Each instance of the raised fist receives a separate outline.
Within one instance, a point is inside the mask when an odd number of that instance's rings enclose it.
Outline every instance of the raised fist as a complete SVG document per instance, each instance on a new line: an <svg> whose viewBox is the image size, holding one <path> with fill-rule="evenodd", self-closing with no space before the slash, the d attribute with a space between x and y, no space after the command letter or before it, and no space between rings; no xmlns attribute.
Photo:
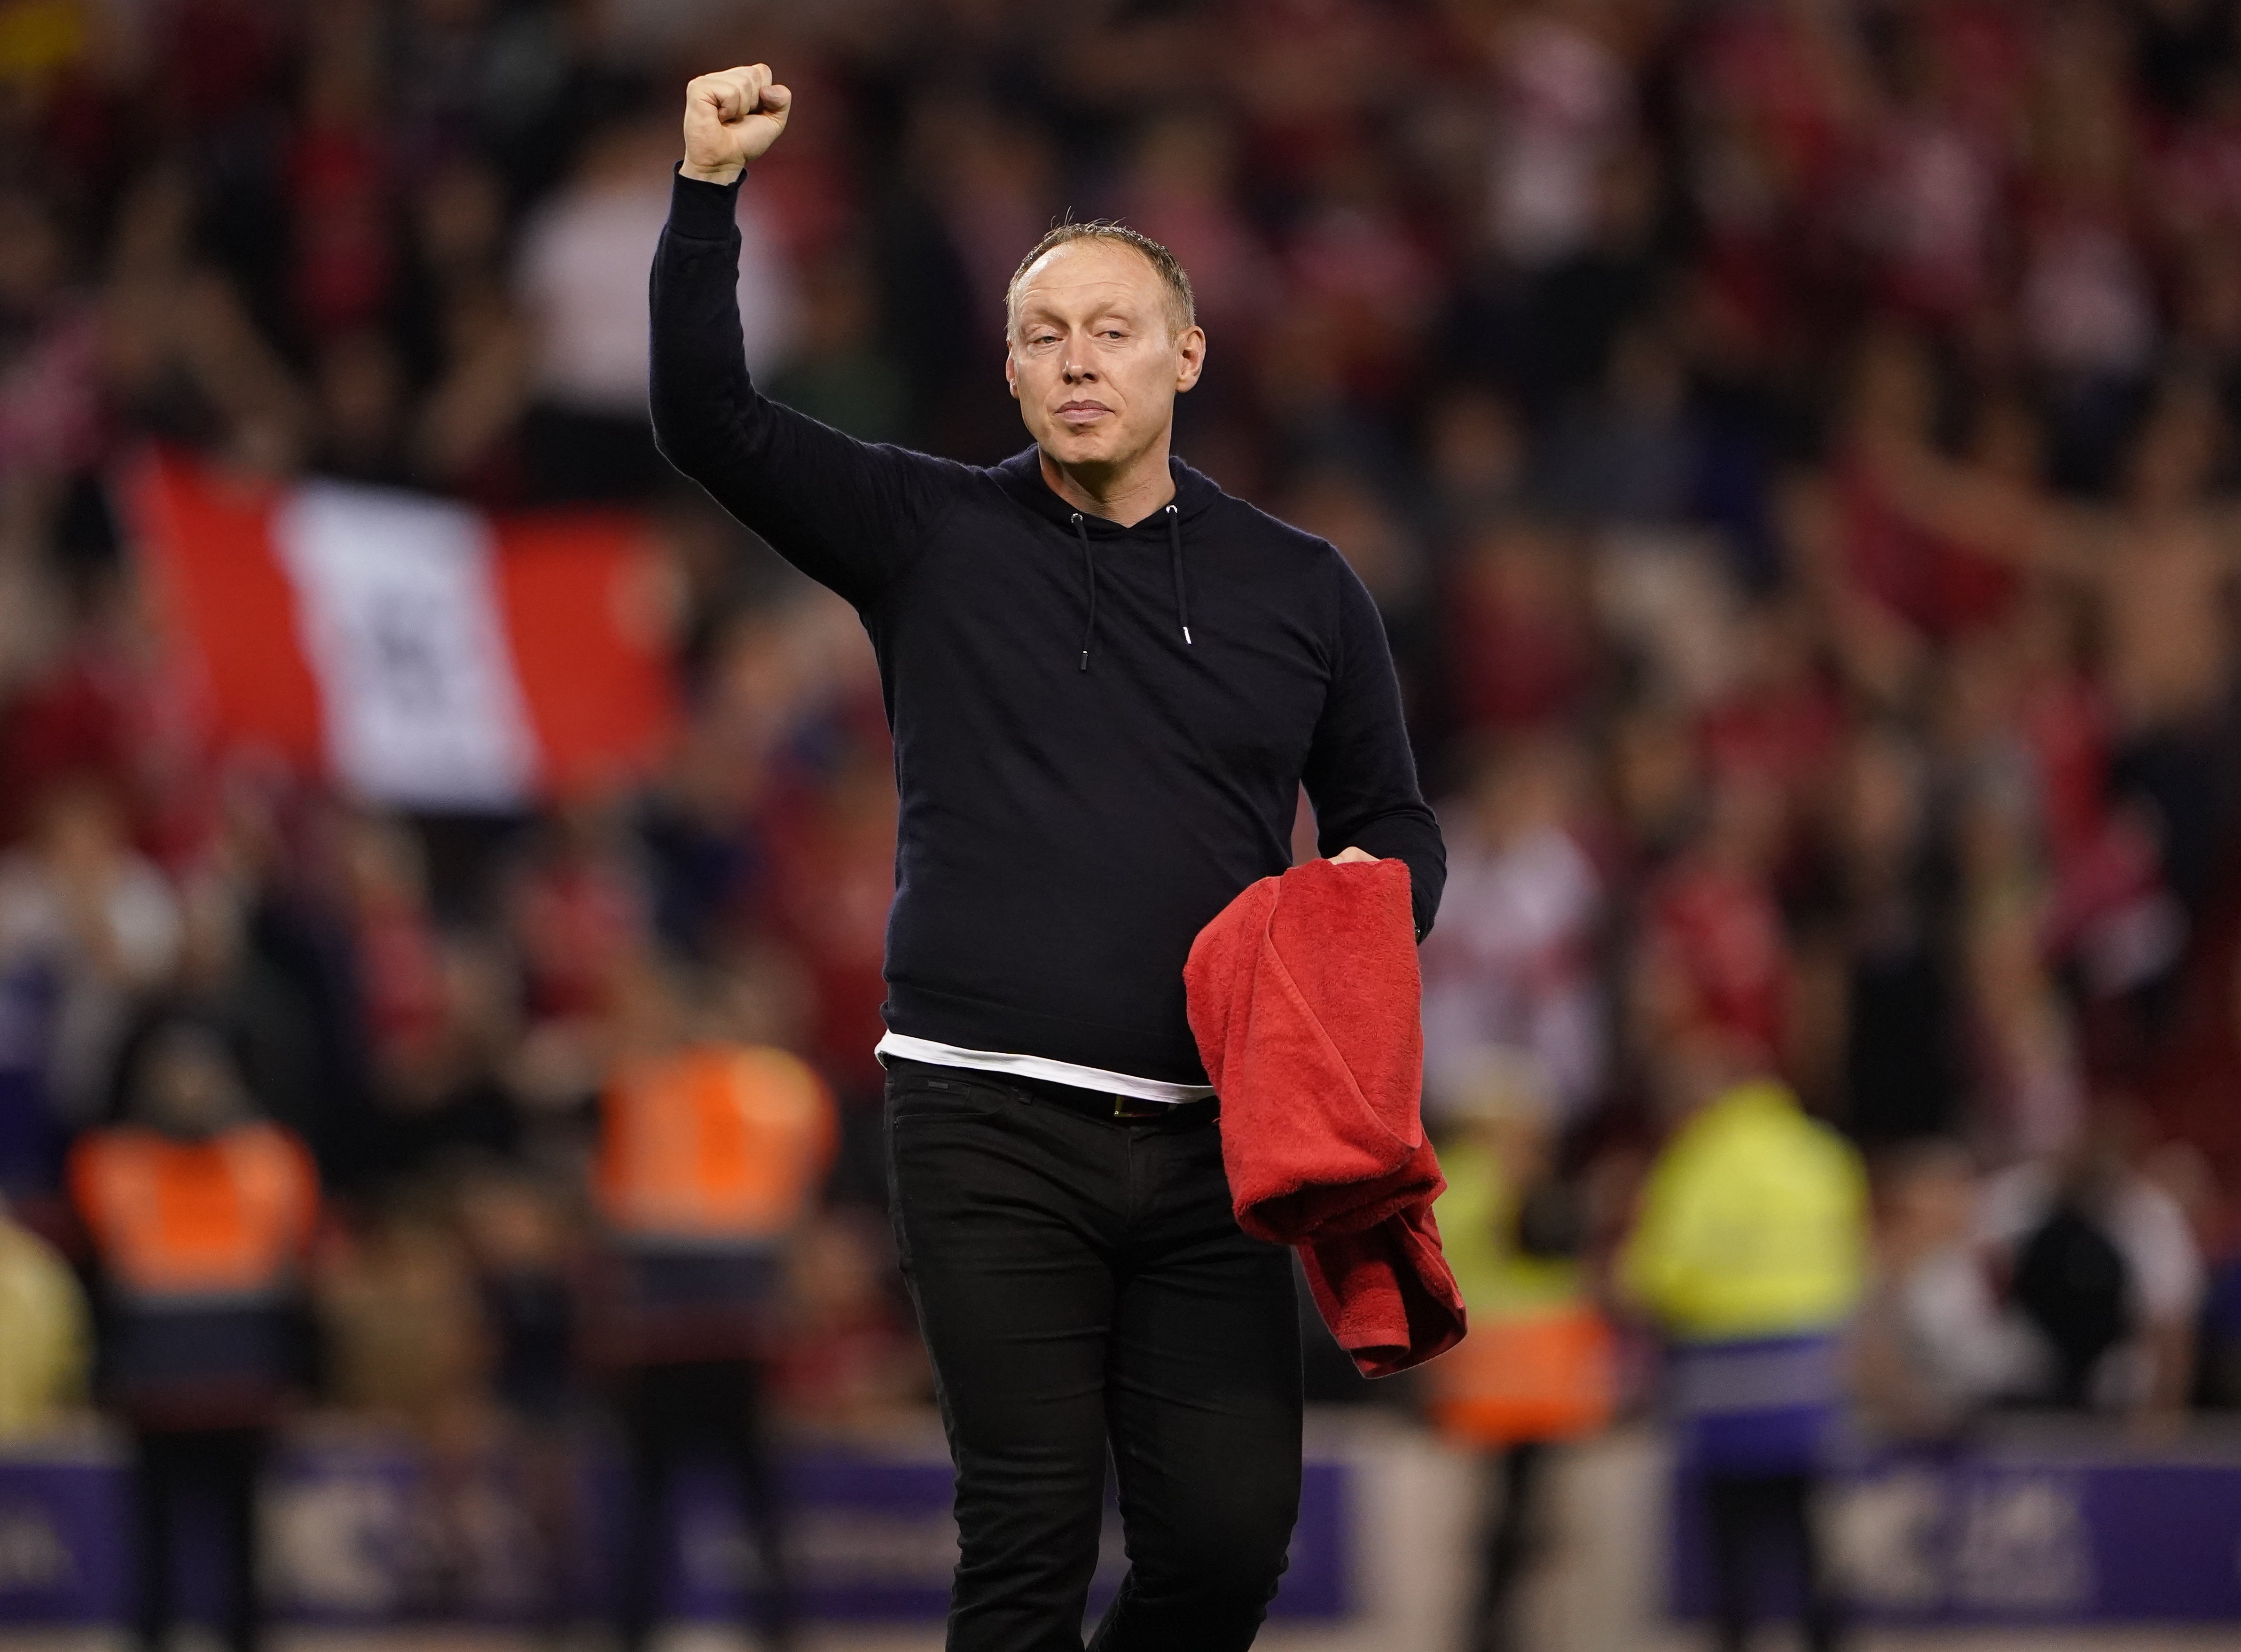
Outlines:
<svg viewBox="0 0 2241 1652"><path fill-rule="evenodd" d="M793 97L787 87L774 84L770 68L758 64L699 77L688 83L683 126L686 155L681 169L686 176L719 184L730 184L748 163L765 154L784 129Z"/></svg>

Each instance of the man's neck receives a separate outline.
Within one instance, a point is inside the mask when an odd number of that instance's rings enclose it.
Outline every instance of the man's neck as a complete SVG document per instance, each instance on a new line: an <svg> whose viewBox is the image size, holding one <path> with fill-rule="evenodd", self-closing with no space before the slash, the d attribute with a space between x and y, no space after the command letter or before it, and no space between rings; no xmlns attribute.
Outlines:
<svg viewBox="0 0 2241 1652"><path fill-rule="evenodd" d="M1038 450L1042 478L1056 495L1074 509L1131 527L1149 516L1174 498L1175 490L1168 463L1169 444L1164 438L1125 466L1066 468L1054 462L1047 450Z"/></svg>

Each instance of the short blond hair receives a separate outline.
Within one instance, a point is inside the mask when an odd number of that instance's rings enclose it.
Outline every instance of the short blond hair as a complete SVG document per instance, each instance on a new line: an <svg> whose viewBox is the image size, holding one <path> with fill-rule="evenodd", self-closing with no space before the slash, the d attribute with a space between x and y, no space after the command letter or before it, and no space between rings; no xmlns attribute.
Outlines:
<svg viewBox="0 0 2241 1652"><path fill-rule="evenodd" d="M1054 225L1026 253L1008 282L1005 297L1007 337L1018 325L1018 293L1022 278L1037 261L1059 247L1085 240L1097 240L1127 247L1146 258L1160 278L1167 296L1170 321L1177 337L1195 324L1194 295L1187 275L1169 247L1116 220L1100 219L1081 222L1067 221Z"/></svg>

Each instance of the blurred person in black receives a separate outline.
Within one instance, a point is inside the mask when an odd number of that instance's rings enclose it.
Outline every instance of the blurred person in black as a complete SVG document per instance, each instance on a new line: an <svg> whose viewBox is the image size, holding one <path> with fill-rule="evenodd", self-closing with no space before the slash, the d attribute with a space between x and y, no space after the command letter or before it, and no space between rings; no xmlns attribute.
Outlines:
<svg viewBox="0 0 2241 1652"><path fill-rule="evenodd" d="M2170 1431L2183 1415L2193 1380L2194 1341L2205 1288L2205 1269L2184 1210L2170 1189L2144 1170L2143 1119L2128 1096L2100 1098L2070 1141L2059 1153L2010 1166L1988 1180L1977 1213L1977 1229L2005 1280L2005 1298L2037 1342L2038 1387L2022 1396L2029 1403L2125 1416L2144 1431Z"/></svg>
<svg viewBox="0 0 2241 1652"><path fill-rule="evenodd" d="M1471 1652L1513 1652L1531 1642L1521 1610L1525 1588L1551 1543L1552 1473L1566 1443L1594 1435L1609 1421L1616 1388L1612 1340L1582 1263L1590 1218L1582 1188L1558 1161L1556 1087L1529 1052L1489 1045L1451 1063L1439 1079L1442 1173L1449 1180L1436 1212L1471 1322L1464 1344L1428 1370L1431 1415L1450 1443L1478 1457L1488 1506L1478 1548L1478 1592L1469 1630Z"/></svg>
<svg viewBox="0 0 2241 1652"><path fill-rule="evenodd" d="M539 1590L532 1609L548 1642L563 1644L578 1595L575 1571L583 1534L575 1502L582 1467L574 1446L583 1417L576 1379L578 1256L571 1203L535 1173L496 1157L466 1167L458 1187L458 1215L473 1267L492 1349L492 1384L505 1424L525 1510L537 1538Z"/></svg>
<svg viewBox="0 0 2241 1652"><path fill-rule="evenodd" d="M141 1577L134 1622L140 1646L158 1652L169 1637L183 1503L199 1501L224 1534L228 1575L224 1642L233 1652L260 1645L256 1491L273 1425L301 1370L300 1262L318 1215L318 1187L309 1153L290 1132L259 1118L224 1029L204 1013L169 1007L153 1014L126 1045L118 1073L124 1122L87 1134L72 1150L70 1192L98 1262L101 1282L103 1388L135 1435L135 1523Z"/></svg>
<svg viewBox="0 0 2241 1652"><path fill-rule="evenodd" d="M1170 453L1175 398L1196 384L1206 351L1186 277L1166 248L1119 225L1060 225L1027 254L1007 291L1006 378L1035 445L999 466L976 468L857 442L763 397L747 377L735 303L737 181L784 128L793 98L761 64L698 78L686 89L686 151L652 275L652 411L661 451L775 549L854 605L874 643L895 749L900 800L897 893L886 940L888 1152L899 1247L932 1354L957 1476L960 1545L947 1637L953 1652L1079 1652L1110 1444L1131 1570L1093 1642L1103 1652L1249 1646L1282 1572L1301 1482L1301 1346L1289 1256L1238 1229L1222 1168L1214 1100L1187 1021L1181 969L1194 936L1247 885L1284 870L1301 784L1316 808L1321 852L1345 862L1396 856L1410 866L1418 933L1430 925L1445 873L1437 823L1419 793L1388 643L1370 596L1333 547L1236 501Z"/></svg>

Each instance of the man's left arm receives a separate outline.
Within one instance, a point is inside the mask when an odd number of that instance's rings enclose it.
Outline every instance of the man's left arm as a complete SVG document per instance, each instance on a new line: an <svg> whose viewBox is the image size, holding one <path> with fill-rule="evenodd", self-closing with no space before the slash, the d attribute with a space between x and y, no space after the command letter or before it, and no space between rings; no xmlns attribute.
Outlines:
<svg viewBox="0 0 2241 1652"><path fill-rule="evenodd" d="M1319 853L1329 857L1355 846L1377 858L1398 858L1409 866L1415 930L1419 940L1430 930L1447 875L1444 846L1436 818L1422 796L1402 713L1400 690L1381 619L1361 581L1342 562L1339 564L1332 681L1301 775L1317 819Z"/></svg>

